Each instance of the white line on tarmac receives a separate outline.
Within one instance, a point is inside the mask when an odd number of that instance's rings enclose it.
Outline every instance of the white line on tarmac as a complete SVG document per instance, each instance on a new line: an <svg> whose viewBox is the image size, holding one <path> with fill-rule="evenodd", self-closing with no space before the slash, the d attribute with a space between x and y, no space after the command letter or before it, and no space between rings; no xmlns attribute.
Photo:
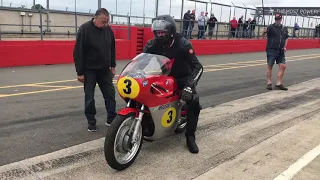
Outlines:
<svg viewBox="0 0 320 180"><path fill-rule="evenodd" d="M304 167L310 163L314 159L319 155L320 155L320 143L318 146L311 150L299 159L293 164L285 171L275 178L274 180L288 180L292 179L294 175L298 173Z"/></svg>

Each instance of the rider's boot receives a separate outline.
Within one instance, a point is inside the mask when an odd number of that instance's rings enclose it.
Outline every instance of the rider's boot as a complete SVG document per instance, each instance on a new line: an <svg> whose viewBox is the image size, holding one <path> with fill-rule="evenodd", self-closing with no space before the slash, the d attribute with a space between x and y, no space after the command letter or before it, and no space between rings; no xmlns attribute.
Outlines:
<svg viewBox="0 0 320 180"><path fill-rule="evenodd" d="M195 141L195 137L193 136L188 136L190 137L186 137L186 143L190 152L193 153L198 153L199 151L199 149Z"/></svg>
<svg viewBox="0 0 320 180"><path fill-rule="evenodd" d="M198 96L194 96L192 101L189 104L188 102L187 119L186 132L185 136L186 138L186 142L190 152L193 153L198 153L199 151L199 149L195 141L195 134L197 127L200 111L201 109L200 104L198 98Z"/></svg>
<svg viewBox="0 0 320 180"><path fill-rule="evenodd" d="M186 142L190 152L193 153L198 153L199 151L199 149L195 141L195 134L198 122L199 117L199 111L195 108L191 110L191 109L192 108L188 109L187 122L186 128L186 132L185 136L186 138Z"/></svg>

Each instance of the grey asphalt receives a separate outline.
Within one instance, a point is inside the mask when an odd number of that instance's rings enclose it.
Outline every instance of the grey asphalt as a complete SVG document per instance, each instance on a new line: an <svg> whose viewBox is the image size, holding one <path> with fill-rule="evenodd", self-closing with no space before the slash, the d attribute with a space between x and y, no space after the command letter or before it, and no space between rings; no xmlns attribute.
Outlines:
<svg viewBox="0 0 320 180"><path fill-rule="evenodd" d="M102 96L98 87L96 90L96 99L98 126L98 132L94 133L87 132L87 125L85 117L83 113L84 101L83 88L76 88L76 89L8 97L4 97L0 98L0 111L2 116L0 123L0 166L5 164L48 153L68 147L104 137L105 129L104 122L106 118L106 113ZM265 64L257 66L209 72L205 72L198 86L201 103L204 108L216 105L237 99L266 92ZM76 79L74 67L71 63L70 65L59 65L28 67L2 68L0 74L0 86L7 86L19 84L24 84L53 81ZM285 85L291 85L312 79L320 77L320 57L312 59L299 61L288 62L288 68L285 74ZM203 56L199 57L200 61L205 65L209 65L258 60L265 60L265 53L252 53L250 54L239 54L208 56ZM28 87L16 87L12 88L0 89L0 94L18 93L39 90L51 89L50 88ZM312 54L320 54L319 49L309 50L288 51L286 56L298 56ZM70 82L50 84L51 85L57 85L80 86L78 82ZM117 110L125 105L117 94ZM120 71L127 61L118 61L118 66L117 71ZM273 79L275 80L278 67L274 67Z"/></svg>
<svg viewBox="0 0 320 180"><path fill-rule="evenodd" d="M151 143L144 142L139 155L132 166L125 170L120 172L115 171L106 164L103 147L105 138L101 138L57 151L6 165L0 167L0 179L38 179L44 180L75 179L102 180L107 179L120 180L124 179L187 180L257 180L288 180L292 175L297 174L294 179L318 180L320 175L317 171L318 159L310 159L310 155L314 157L320 155L320 133L319 129L320 123L320 101L318 97L320 92L320 77L309 81L289 86L291 91L272 91L223 103L211 108L202 109L196 135L198 144L200 148L199 154L190 154L186 148L184 138L182 134L170 136ZM281 178L274 179L276 176Z"/></svg>

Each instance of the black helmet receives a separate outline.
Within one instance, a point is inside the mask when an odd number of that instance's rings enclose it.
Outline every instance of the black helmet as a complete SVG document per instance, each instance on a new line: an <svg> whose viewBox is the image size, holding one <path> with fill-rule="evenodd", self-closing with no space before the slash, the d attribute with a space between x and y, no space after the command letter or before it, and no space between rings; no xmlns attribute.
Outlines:
<svg viewBox="0 0 320 180"><path fill-rule="evenodd" d="M176 32L176 24L173 18L169 15L160 15L153 21L152 26L151 28L153 32L157 43L159 43L162 45L166 45L171 43L174 38L174 36Z"/></svg>

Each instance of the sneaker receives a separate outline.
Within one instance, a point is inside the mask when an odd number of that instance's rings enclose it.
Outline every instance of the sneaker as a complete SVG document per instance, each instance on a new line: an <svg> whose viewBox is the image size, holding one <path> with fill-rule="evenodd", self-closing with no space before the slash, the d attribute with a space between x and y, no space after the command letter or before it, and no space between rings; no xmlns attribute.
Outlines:
<svg viewBox="0 0 320 180"><path fill-rule="evenodd" d="M195 141L195 137L191 136L192 137L187 137L186 142L186 143L188 147L190 152L195 154L199 152L199 149Z"/></svg>
<svg viewBox="0 0 320 180"><path fill-rule="evenodd" d="M275 85L275 89L287 91L289 89L285 87L281 84L279 85Z"/></svg>
<svg viewBox="0 0 320 180"><path fill-rule="evenodd" d="M112 119L108 119L105 123L106 126L110 126L113 120Z"/></svg>
<svg viewBox="0 0 320 180"><path fill-rule="evenodd" d="M266 89L271 90L272 90L272 85L271 84L267 84L267 85Z"/></svg>
<svg viewBox="0 0 320 180"><path fill-rule="evenodd" d="M88 125L88 131L91 132L96 132L97 130L96 125Z"/></svg>

